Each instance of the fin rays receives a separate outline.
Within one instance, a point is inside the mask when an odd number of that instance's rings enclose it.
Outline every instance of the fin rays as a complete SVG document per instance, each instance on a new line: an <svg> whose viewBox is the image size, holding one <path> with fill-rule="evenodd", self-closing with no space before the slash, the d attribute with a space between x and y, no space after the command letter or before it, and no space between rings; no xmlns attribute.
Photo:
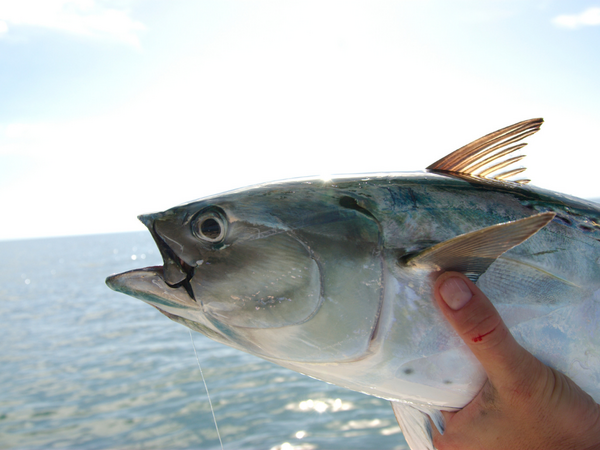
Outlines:
<svg viewBox="0 0 600 450"><path fill-rule="evenodd" d="M432 171L447 172L475 178L503 181L524 171L525 168L512 169L503 172L499 171L523 159L525 155L508 158L490 166L494 162L524 147L526 143L511 145L537 132L543 123L543 119L537 118L524 121L501 129L480 138L464 146L432 164L427 169ZM513 182L524 184L531 180L520 179Z"/></svg>
<svg viewBox="0 0 600 450"><path fill-rule="evenodd" d="M466 274L471 280L476 281L498 257L507 251L523 242L543 228L556 216L554 212L546 212L522 219L495 225L458 236L430 247L408 259L404 264L429 266L436 270L455 270Z"/></svg>

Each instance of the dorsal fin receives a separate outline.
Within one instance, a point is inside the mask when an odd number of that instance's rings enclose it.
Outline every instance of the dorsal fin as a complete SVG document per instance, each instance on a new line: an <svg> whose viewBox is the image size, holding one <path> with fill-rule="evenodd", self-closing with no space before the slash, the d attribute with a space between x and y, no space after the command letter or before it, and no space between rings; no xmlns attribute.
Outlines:
<svg viewBox="0 0 600 450"><path fill-rule="evenodd" d="M523 121L496 131L480 138L462 147L432 164L427 169L432 171L447 172L470 177L502 181L524 171L525 168L510 169L503 172L500 171L522 159L525 155L510 158L495 164L493 162L511 153L524 147L526 143L511 145L537 132L543 123L543 119L538 118ZM513 182L524 184L531 180L520 179Z"/></svg>

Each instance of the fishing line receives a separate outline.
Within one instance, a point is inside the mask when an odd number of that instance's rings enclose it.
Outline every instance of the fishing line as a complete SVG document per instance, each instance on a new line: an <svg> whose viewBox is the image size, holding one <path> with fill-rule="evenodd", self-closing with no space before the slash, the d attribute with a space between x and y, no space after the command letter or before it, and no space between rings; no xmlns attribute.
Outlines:
<svg viewBox="0 0 600 450"><path fill-rule="evenodd" d="M190 329L188 327L188 330L196 358L200 372L205 388L207 395L208 400L211 410L217 434L222 450L224 449L223 445L219 431L213 406L210 397L208 388L201 367L198 355L196 349L192 334Z"/></svg>

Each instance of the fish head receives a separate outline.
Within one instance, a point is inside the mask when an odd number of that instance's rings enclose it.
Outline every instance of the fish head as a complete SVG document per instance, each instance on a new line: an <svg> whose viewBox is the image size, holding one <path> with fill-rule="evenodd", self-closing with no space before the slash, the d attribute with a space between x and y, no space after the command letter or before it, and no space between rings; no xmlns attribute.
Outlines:
<svg viewBox="0 0 600 450"><path fill-rule="evenodd" d="M379 226L375 218L359 204L364 200L354 194L341 193L334 189L313 189L310 184L297 183L292 185L263 186L185 204L162 212L139 216L152 235L162 255L163 266L142 269L108 277L107 284L113 289L138 298L154 306L170 318L221 342L271 360L320 361L324 359L335 360L357 357L365 351L374 332L380 307L382 270L379 252L381 241Z"/></svg>

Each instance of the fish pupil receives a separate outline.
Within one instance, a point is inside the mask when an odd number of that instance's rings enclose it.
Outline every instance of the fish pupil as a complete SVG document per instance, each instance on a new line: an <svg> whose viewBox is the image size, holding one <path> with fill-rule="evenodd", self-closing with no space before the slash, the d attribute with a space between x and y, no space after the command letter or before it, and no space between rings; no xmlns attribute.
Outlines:
<svg viewBox="0 0 600 450"><path fill-rule="evenodd" d="M207 238L213 240L217 239L221 234L221 227L219 223L215 219L211 218L207 218L207 219L203 221L200 227L201 234Z"/></svg>

